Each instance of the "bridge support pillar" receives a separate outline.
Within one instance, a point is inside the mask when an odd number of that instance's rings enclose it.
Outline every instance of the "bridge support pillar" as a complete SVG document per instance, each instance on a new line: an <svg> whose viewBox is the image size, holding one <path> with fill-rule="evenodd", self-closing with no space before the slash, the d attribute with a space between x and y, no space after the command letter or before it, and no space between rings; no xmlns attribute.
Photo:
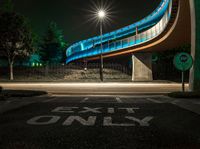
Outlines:
<svg viewBox="0 0 200 149"><path fill-rule="evenodd" d="M199 4L200 6L200 1L198 0L190 0L190 4L191 20L191 29L192 37L191 41L192 45L191 49L193 58L194 58L194 64L192 70L191 68L190 77L190 90L192 91L196 91L200 90L200 9Z"/></svg>
<svg viewBox="0 0 200 149"><path fill-rule="evenodd" d="M132 55L132 81L151 81L153 80L152 71L152 54L150 53L136 53Z"/></svg>

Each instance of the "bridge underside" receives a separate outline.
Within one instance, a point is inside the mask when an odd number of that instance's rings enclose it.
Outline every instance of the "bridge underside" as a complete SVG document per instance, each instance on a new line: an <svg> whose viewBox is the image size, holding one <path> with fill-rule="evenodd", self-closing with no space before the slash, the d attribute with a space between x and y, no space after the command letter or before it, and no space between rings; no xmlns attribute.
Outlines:
<svg viewBox="0 0 200 149"><path fill-rule="evenodd" d="M190 5L188 0L173 0L179 2L179 6L177 9L176 15L175 16L169 24L165 31L160 35L152 41L136 46L129 48L116 52L105 54L103 56L104 59L112 59L112 57L119 57L123 55L123 57L125 56L130 57L130 55L134 55L132 57L132 80L135 81L151 81L152 79L151 52L159 51L163 51L173 49L180 46L191 43L191 17L189 11L190 13ZM99 56L95 57L93 57L86 59L89 61L98 60Z"/></svg>
<svg viewBox="0 0 200 149"><path fill-rule="evenodd" d="M191 42L191 17L190 13L187 13L191 11L190 5L190 1L196 1L194 2L199 4L198 0L172 0L172 7L171 18L168 23L167 27L157 36L151 40L148 41L131 47L121 49L111 52L102 54L104 60L108 60L113 58L115 59L118 57L128 57L128 58L132 57L132 80L135 81L151 81L153 77L152 76L152 75L151 52L170 50L183 45L190 44ZM77 60L79 61L92 61L96 60L100 61L100 57L101 56L97 55L95 56L89 57L82 59ZM194 79L197 74L199 74L199 72L195 72L193 76ZM196 43L200 38L196 37L195 39ZM194 65L194 67L198 67L200 65ZM196 50L196 58L198 53L200 55ZM195 57L195 55L193 52L193 56ZM200 78L199 76L199 81L197 82L200 82ZM194 18L198 20L198 15L197 18ZM200 46L197 45L198 49ZM193 45L193 49L195 49L194 47ZM199 41L198 44L200 43Z"/></svg>
<svg viewBox="0 0 200 149"><path fill-rule="evenodd" d="M176 18L172 18L174 19L173 22L169 22L170 29L169 27L159 36L153 40L149 42L135 46L130 48L124 49L120 51L115 52L106 54L103 55L104 58L110 58L116 56L124 55L128 55L139 52L148 52L163 51L175 48L186 44L190 44L191 42L191 21L190 12L190 5L188 0L176 0L174 1L180 2L179 7L179 9L177 13ZM88 58L88 60L92 60L99 59L98 55L97 57Z"/></svg>

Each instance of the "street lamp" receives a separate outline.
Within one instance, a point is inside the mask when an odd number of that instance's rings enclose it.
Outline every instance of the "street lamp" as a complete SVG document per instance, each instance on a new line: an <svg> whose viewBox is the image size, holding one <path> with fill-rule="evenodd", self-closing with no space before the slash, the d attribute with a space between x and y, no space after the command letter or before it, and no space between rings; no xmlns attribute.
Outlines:
<svg viewBox="0 0 200 149"><path fill-rule="evenodd" d="M98 15L100 19L103 19L106 15L105 11L103 10L99 10Z"/></svg>
<svg viewBox="0 0 200 149"><path fill-rule="evenodd" d="M106 12L103 10L99 10L98 12L98 16L100 23L100 32L101 42L101 46L100 61L100 78L103 83L103 50L102 39L103 29L102 31L103 25L103 21L106 16Z"/></svg>

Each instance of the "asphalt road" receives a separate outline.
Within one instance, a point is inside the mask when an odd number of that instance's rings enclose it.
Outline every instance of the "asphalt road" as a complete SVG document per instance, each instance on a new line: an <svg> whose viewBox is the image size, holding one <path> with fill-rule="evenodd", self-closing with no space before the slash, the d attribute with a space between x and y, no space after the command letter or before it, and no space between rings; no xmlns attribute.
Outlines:
<svg viewBox="0 0 200 149"><path fill-rule="evenodd" d="M25 82L27 83L0 83L0 87L1 85L4 89L19 90L38 90L47 91L48 93L57 94L68 94L70 95L75 94L75 95L79 94L83 95L84 94L101 94L106 95L104 94L124 95L137 94L135 93L142 94L146 93L155 94L160 94L178 91L181 91L182 87L181 84L175 83L154 83L150 82L140 83L58 83L54 82L50 83L31 83ZM186 84L186 90L188 90L188 84Z"/></svg>
<svg viewBox="0 0 200 149"><path fill-rule="evenodd" d="M200 115L182 108L171 103L167 99L162 96L88 96L84 97L62 96L51 96L49 97L35 97L37 102L0 114L0 148L3 149L152 149L200 149Z"/></svg>

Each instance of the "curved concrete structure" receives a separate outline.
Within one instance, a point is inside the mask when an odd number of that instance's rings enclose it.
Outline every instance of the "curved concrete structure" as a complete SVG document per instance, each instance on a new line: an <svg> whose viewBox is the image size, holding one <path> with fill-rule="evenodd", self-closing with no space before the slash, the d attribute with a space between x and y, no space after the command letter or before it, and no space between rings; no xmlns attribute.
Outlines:
<svg viewBox="0 0 200 149"><path fill-rule="evenodd" d="M143 52L161 50L165 50L170 49L185 43L190 43L190 18L189 0L162 0L160 4L156 10L150 15L142 20L131 25L113 32L109 33L103 35L103 57L106 58L115 56L128 54L132 54L136 52ZM87 40L81 41L72 45L72 46L67 49L67 63L73 61L86 59L91 60L99 59L99 56L101 52L100 45L100 38L99 36Z"/></svg>
<svg viewBox="0 0 200 149"><path fill-rule="evenodd" d="M114 56L139 52L148 52L166 50L172 49L176 47L178 47L187 43L190 43L191 37L191 32L190 27L191 29L190 17L190 13L187 13L190 11L189 6L189 1L187 0L174 0L173 3L175 8L172 9L172 13L173 13L170 20L169 19L168 25L162 33L154 39L150 41L136 46L121 50L121 51L109 53L110 54L104 54L104 58ZM90 60L98 59L98 57L92 57L94 58L90 58Z"/></svg>
<svg viewBox="0 0 200 149"><path fill-rule="evenodd" d="M103 35L103 50L101 50L100 43L100 36L88 39L74 44L67 49L67 63L79 60L96 60L100 58L101 51L104 59L117 56L134 55L132 60L133 64L133 80L141 80L143 81L152 79L151 64L151 52L155 51L159 51L172 49L180 46L184 44L188 44L192 43L192 54L194 58L194 65L191 71L190 80L190 87L192 91L196 88L200 89L200 59L198 59L200 56L200 41L199 31L197 25L199 25L199 18L198 14L200 7L197 6L200 4L199 0L162 0L159 6L153 13L142 20L124 28ZM192 33L192 42L191 39L191 31Z"/></svg>

